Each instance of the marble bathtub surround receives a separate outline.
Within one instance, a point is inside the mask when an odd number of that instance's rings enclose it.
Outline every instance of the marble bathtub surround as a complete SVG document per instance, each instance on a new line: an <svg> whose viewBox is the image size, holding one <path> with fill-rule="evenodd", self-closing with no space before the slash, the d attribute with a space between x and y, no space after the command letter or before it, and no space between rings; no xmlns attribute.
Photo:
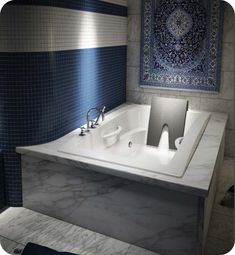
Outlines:
<svg viewBox="0 0 235 255"><path fill-rule="evenodd" d="M18 153L68 165L95 171L140 182L146 184L158 185L164 187L192 194L207 196L217 157L219 152L220 146L227 120L227 114L212 113L210 119L202 137L183 177L179 178L151 172L149 172L135 168L127 167L119 165L88 158L66 154L58 151L69 139L80 134L80 128L59 139L49 143L40 145L24 147L19 147L16 149ZM106 115L106 121L108 121L121 113L127 109L133 107L132 104L124 104Z"/></svg>
<svg viewBox="0 0 235 255"><path fill-rule="evenodd" d="M136 168L125 167L112 163L102 162L92 159L60 153L58 149L72 136L79 136L79 130L74 131L63 138L47 144L16 149L22 154L23 188L24 206L28 208L112 237L158 253L168 255L201 254L204 249L216 186L217 178L217 170L220 166L223 155L224 132L226 124L227 115L212 113L209 121L190 163L183 177L179 178L140 170ZM133 105L123 105L108 115L106 119L111 119Z"/></svg>
<svg viewBox="0 0 235 255"><path fill-rule="evenodd" d="M89 171L77 167L67 166L49 161L26 156L22 156L23 180L23 187L24 207L29 208L36 211L106 235L143 248L164 254L172 254L173 250L175 255L188 254L197 254L193 250L200 249L200 242L197 234L200 230L201 224L198 217L198 207L200 202L198 197L154 186L128 180L110 175L98 173L94 171ZM165 245L167 243L171 243L171 246Z"/></svg>
<svg viewBox="0 0 235 255"><path fill-rule="evenodd" d="M74 229L81 229L80 227L72 225L68 223L61 224L59 220L32 211L22 208L12 208L0 215L0 240L0 241L6 251L13 255L14 248L22 249L27 241L33 240L37 243L46 245L48 247L54 248L61 251L64 250L77 252L82 255L107 255L109 251L113 255L118 255L122 254L129 255L160 255L132 245L125 246L123 242L107 237L105 239L106 241L102 242L103 245L99 245L99 242L96 242L97 246L92 242L90 242L90 235L87 235L88 230L84 231L83 232L82 238L84 245L77 247L75 242L74 247L72 240L76 239L77 231L73 231L74 235L65 238L67 243L65 246L62 242L55 243L55 236L58 236L64 228L67 232L67 227ZM210 225L206 245L205 255L216 255L227 254L231 249L234 243L233 239L233 229L232 232L234 210L220 205L219 203L223 196L225 191L234 183L234 158L225 158L222 166L219 172L219 181L212 213L213 215ZM26 226L30 225L30 221L34 223L36 218L36 222L41 222L41 224L36 224L36 227L27 227L26 231ZM22 233L20 240L21 242L16 241L20 239L14 234L19 232ZM50 226L57 226L57 225L61 226L61 230L56 227L51 228ZM41 226L45 227L44 230L41 234ZM25 225L26 217L28 223ZM97 235L103 236L97 233L95 234ZM46 238L42 237L46 234ZM1 236L1 235L5 235L6 237Z"/></svg>

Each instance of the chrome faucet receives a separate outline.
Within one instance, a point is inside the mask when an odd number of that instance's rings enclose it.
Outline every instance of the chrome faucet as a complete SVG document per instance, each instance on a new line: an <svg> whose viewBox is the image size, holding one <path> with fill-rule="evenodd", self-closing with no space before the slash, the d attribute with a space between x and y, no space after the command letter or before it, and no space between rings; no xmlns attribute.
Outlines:
<svg viewBox="0 0 235 255"><path fill-rule="evenodd" d="M91 108L88 110L86 118L87 122L87 130L85 131L89 132L90 124L91 121L92 123L91 128L95 128L95 125L98 125L98 123L101 115L102 119L103 122L104 120L104 116L105 118L104 114L106 107L104 106L100 109L96 107ZM90 119L90 115L91 111L92 111L95 110L99 112L99 114L95 122L95 123L91 120Z"/></svg>

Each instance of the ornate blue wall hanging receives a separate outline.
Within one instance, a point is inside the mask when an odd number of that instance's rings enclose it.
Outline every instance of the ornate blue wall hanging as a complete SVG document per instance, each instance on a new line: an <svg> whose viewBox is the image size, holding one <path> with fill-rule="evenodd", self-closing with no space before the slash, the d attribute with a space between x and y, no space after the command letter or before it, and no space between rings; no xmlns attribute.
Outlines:
<svg viewBox="0 0 235 255"><path fill-rule="evenodd" d="M172 88L218 92L220 83L221 49L223 18L223 5L221 0L143 0L142 11L142 34L141 57L141 65L140 82L142 86L148 86L162 88Z"/></svg>

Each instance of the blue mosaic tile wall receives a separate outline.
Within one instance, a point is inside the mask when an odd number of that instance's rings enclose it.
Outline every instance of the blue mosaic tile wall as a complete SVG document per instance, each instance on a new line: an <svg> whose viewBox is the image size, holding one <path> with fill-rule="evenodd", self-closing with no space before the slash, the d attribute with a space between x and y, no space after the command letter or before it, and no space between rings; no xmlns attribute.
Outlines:
<svg viewBox="0 0 235 255"><path fill-rule="evenodd" d="M3 164L3 156L1 150L0 151L0 210L4 207L5 203L4 190L4 176L3 169L4 171Z"/></svg>
<svg viewBox="0 0 235 255"><path fill-rule="evenodd" d="M126 45L103 47L85 49L63 50L56 50L48 52L0 52L0 72L1 76L0 83L0 147L3 151L4 156L5 178L5 194L7 206L22 206L21 167L20 156L15 151L15 146L24 146L45 143L61 137L85 123L85 118L87 110L91 107L104 105L110 110L126 101ZM86 1L91 3L96 1ZM33 3L38 1L30 1Z"/></svg>
<svg viewBox="0 0 235 255"><path fill-rule="evenodd" d="M16 1L9 2L8 5L31 5L38 6L36 5L43 6L50 6L63 8L67 8L77 10L81 10L85 11L102 13L106 14L113 15L127 16L127 8L124 6L114 4L97 0L69 0L71 1L65 0L14 0Z"/></svg>

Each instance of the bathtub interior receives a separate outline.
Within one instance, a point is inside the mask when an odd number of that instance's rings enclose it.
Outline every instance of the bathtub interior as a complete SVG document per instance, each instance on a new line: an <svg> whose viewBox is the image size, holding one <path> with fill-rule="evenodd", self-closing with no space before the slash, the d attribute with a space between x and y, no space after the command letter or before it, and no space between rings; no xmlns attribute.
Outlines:
<svg viewBox="0 0 235 255"><path fill-rule="evenodd" d="M147 134L150 111L150 106L142 105L132 105L123 110L109 115L105 121L100 124L97 128L93 129L83 137L76 135L64 144L58 151L65 153L98 160L112 163L124 166L137 168L141 170L154 172L155 173L165 174L178 177L182 177L198 144L209 119L209 113L196 112L190 111L187 112L183 139L177 150L169 149L169 141L167 128L163 130L161 139L158 147L146 145L147 141Z"/></svg>

